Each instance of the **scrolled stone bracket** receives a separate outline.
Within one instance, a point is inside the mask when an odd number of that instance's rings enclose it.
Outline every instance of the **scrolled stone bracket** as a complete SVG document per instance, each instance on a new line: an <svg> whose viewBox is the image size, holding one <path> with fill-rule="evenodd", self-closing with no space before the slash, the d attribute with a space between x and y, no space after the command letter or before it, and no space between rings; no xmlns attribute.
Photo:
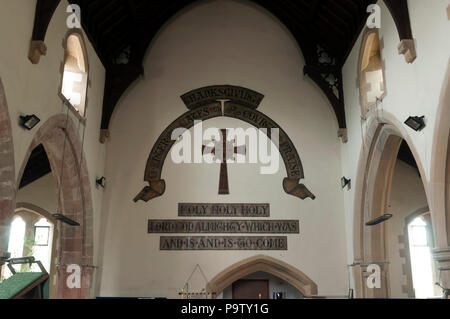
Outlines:
<svg viewBox="0 0 450 319"><path fill-rule="evenodd" d="M108 129L101 129L100 132L100 136L99 140L101 144L105 144L106 143L108 138L110 137L110 133Z"/></svg>

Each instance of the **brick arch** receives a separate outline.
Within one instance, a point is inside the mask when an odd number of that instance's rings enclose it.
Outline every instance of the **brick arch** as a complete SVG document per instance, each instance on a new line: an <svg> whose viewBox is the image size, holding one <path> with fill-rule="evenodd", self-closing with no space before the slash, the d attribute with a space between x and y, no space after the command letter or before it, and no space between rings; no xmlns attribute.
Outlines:
<svg viewBox="0 0 450 319"><path fill-rule="evenodd" d="M81 227L74 227L61 223L57 223L59 234L59 243L57 269L57 298L89 298L92 281L93 269L93 211L89 179L85 158L81 148L81 143L79 135L73 120L62 114L50 117L38 130L30 145L18 176L17 185L19 184L29 157L33 149L41 143L47 154L58 190L61 184L60 209L64 215L79 222ZM69 289L66 284L67 277L71 274L66 272L67 265L76 264L81 267L81 289Z"/></svg>
<svg viewBox="0 0 450 319"><path fill-rule="evenodd" d="M223 290L237 280L256 272L264 272L275 276L285 281L300 291L305 296L317 295L318 290L316 283L311 280L308 276L296 268L275 258L263 255L258 255L241 261L228 267L217 275L206 286L208 292L214 292L217 297Z"/></svg>
<svg viewBox="0 0 450 319"><path fill-rule="evenodd" d="M0 77L0 256L3 256L3 253L7 251L8 245L10 224L14 215L15 199L15 174L14 153L12 131L6 96L2 82Z"/></svg>

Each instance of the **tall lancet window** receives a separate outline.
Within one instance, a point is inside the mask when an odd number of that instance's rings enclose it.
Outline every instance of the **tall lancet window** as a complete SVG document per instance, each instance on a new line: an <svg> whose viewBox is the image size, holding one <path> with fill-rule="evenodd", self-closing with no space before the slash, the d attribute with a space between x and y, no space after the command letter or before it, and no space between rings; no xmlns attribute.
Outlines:
<svg viewBox="0 0 450 319"><path fill-rule="evenodd" d="M24 245L25 239L26 223L20 216L16 216L11 224L9 241L8 250L11 254L11 258L18 258L23 257ZM4 278L8 278L13 275L10 270L5 265L3 270ZM20 271L20 265L16 265L12 267L17 271Z"/></svg>
<svg viewBox="0 0 450 319"><path fill-rule="evenodd" d="M365 119L368 112L376 108L377 104L382 101L386 94L384 73L380 47L380 42L377 31L370 31L365 35L362 46L361 51L359 69L359 79L360 91L361 111L362 117Z"/></svg>
<svg viewBox="0 0 450 319"><path fill-rule="evenodd" d="M412 221L408 226L408 232L411 267L414 290L416 298L431 298L439 296L439 293L434 285L435 279L431 250L433 245L431 244L432 236L426 221L421 215Z"/></svg>
<svg viewBox="0 0 450 319"><path fill-rule="evenodd" d="M61 91L61 97L68 102L73 109L80 115L83 117L85 116L86 100L88 77L88 69L86 55L83 41L80 34L74 32L67 37L66 44L66 50Z"/></svg>

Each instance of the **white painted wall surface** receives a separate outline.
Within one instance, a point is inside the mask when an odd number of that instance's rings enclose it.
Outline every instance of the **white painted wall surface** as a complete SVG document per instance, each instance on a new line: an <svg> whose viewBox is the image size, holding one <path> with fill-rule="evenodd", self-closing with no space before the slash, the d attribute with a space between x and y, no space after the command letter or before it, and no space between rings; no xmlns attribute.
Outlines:
<svg viewBox="0 0 450 319"><path fill-rule="evenodd" d="M256 254L262 253L277 258L298 268L318 284L320 294L337 295L347 294L348 288L342 190L340 186L340 141L337 136L337 122L331 106L325 96L311 80L302 76L304 62L300 50L289 32L271 15L252 4L232 1L211 1L197 4L179 14L162 29L148 51L145 63L145 76L130 89L118 105L111 123L111 139L107 146L107 172L108 184L103 209L104 240L101 284L98 294L102 296L163 296L175 298L198 262L210 279L230 265ZM227 84L247 87L266 95L259 109L281 125L296 146L303 163L306 184L317 197L315 201L308 199L303 201L283 192L282 181L286 174L284 166L274 175L259 175L259 165L228 165L229 180L231 195L217 196L219 165L173 164L170 157L166 160L162 175L166 182L166 191L164 195L149 202L132 203L132 199L144 187L143 176L146 162L153 144L167 125L187 110L179 96L193 89L214 84ZM146 234L147 220L153 218L176 219L178 202L270 202L271 219L298 219L300 223L300 235L288 235L288 251L273 252L239 251L159 251L159 235ZM218 118L205 122L203 126L230 127L248 127L247 123L227 118ZM200 281L196 284L204 287L204 282Z"/></svg>

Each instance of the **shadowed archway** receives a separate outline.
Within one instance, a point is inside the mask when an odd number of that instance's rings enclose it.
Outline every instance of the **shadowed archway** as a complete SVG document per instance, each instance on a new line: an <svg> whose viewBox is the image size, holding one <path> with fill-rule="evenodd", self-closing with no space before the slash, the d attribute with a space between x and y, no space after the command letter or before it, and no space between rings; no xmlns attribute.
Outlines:
<svg viewBox="0 0 450 319"><path fill-rule="evenodd" d="M292 266L275 258L263 255L258 255L241 261L228 267L213 278L207 285L206 290L209 292L215 293L215 296L219 295L223 290L234 282L246 276L256 272L264 272L275 276L285 281L300 291L305 296L317 295L318 290L316 283L312 281L309 277L299 270Z"/></svg>
<svg viewBox="0 0 450 319"><path fill-rule="evenodd" d="M80 223L80 227L75 227L62 223L55 224L59 233L56 268L57 280L57 298L89 298L93 272L93 210L88 173L84 154L82 148L81 140L75 125L70 118L63 114L59 114L51 117L39 128L34 137L18 175L17 185L19 185L25 170L26 165L33 149L42 144L49 161L56 186L61 189L58 201L58 211L71 219ZM81 288L71 289L66 285L67 277L72 274L67 272L67 265L75 264L81 267Z"/></svg>
<svg viewBox="0 0 450 319"><path fill-rule="evenodd" d="M369 118L368 129L365 135L361 152L355 189L356 189L354 207L354 229L353 238L354 254L353 273L355 280L356 295L360 298L390 298L389 258L388 245L388 230L385 222L372 227L365 226L367 222L386 214L389 210L392 183L395 166L401 144L404 140L410 149L419 170L427 201L429 202L429 190L425 171L416 148L404 127L392 114L385 112L382 119L372 114ZM376 289L368 289L365 283L369 274L366 268L371 264L377 264L381 271L381 287Z"/></svg>

